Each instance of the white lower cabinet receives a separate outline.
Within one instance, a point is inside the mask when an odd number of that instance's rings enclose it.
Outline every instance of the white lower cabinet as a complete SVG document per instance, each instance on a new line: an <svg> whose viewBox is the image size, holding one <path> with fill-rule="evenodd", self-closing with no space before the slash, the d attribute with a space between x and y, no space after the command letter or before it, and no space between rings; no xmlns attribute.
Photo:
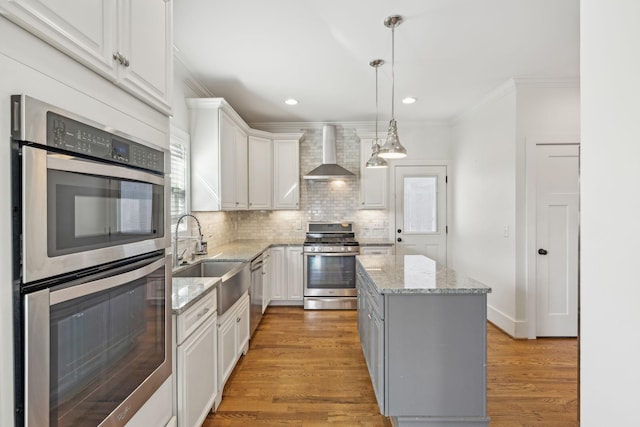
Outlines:
<svg viewBox="0 0 640 427"><path fill-rule="evenodd" d="M303 248L300 246L286 247L287 261L287 296L289 300L303 301Z"/></svg>
<svg viewBox="0 0 640 427"><path fill-rule="evenodd" d="M271 300L272 294L272 288L273 276L271 262L271 248L264 252L263 257L263 278L263 286L262 309L262 313L264 313Z"/></svg>
<svg viewBox="0 0 640 427"><path fill-rule="evenodd" d="M247 353L250 334L249 325L249 318L250 314L248 293L245 293L236 303L223 314L218 317L217 325L218 347L218 382L217 387L219 398L221 399L224 386L241 355Z"/></svg>
<svg viewBox="0 0 640 427"><path fill-rule="evenodd" d="M388 256L393 255L393 246L360 246L360 255L383 255Z"/></svg>
<svg viewBox="0 0 640 427"><path fill-rule="evenodd" d="M271 291L271 305L302 305L303 301L303 259L301 246L279 246L270 248L269 266Z"/></svg>
<svg viewBox="0 0 640 427"><path fill-rule="evenodd" d="M174 316L176 333L176 360L177 410L178 426L183 427L200 427L210 410L213 406L218 394L217 379L217 340L216 325L217 321L216 304L216 291L214 290L181 315Z"/></svg>

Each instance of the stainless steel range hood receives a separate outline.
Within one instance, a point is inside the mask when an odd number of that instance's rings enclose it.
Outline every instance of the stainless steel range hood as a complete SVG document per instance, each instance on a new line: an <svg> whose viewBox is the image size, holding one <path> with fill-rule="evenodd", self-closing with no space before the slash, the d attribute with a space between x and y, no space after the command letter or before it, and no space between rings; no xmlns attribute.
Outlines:
<svg viewBox="0 0 640 427"><path fill-rule="evenodd" d="M311 171L306 175L303 178L307 180L320 180L343 179L350 179L356 177L353 173L346 169L336 163L336 128L332 125L325 125L323 128L323 159L322 164Z"/></svg>

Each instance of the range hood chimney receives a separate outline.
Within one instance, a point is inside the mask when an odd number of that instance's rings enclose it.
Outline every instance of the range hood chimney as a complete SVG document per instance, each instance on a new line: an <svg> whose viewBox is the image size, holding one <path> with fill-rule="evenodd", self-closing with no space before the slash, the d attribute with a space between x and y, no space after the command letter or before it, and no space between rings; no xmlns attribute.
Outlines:
<svg viewBox="0 0 640 427"><path fill-rule="evenodd" d="M336 164L336 128L332 125L325 125L323 128L323 143L322 147L323 159L322 164L311 171L306 175L303 178L307 180L320 180L343 179L350 179L355 176L353 173L342 167Z"/></svg>

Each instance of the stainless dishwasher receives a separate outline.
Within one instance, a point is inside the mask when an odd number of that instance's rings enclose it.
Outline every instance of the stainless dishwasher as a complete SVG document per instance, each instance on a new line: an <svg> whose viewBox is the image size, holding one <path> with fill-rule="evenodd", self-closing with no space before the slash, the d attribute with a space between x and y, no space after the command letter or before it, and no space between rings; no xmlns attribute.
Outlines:
<svg viewBox="0 0 640 427"><path fill-rule="evenodd" d="M252 336L261 320L262 316L262 307L264 295L263 294L263 255L261 254L252 260L250 265L251 277L251 283L249 291L250 301L250 335Z"/></svg>

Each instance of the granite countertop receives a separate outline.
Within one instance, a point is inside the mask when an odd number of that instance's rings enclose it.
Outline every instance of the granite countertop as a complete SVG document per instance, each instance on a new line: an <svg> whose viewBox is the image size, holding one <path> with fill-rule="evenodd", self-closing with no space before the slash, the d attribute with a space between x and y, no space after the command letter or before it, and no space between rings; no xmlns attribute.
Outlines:
<svg viewBox="0 0 640 427"><path fill-rule="evenodd" d="M238 240L222 245L216 247L210 248L207 255L196 256L194 260L185 265L174 268L173 272L179 271L204 260L211 259L218 261L234 261L249 262L270 247L275 246L301 246L304 242L288 240L277 241L271 240ZM172 277L172 306L173 314L180 314L217 286L221 279L216 277Z"/></svg>
<svg viewBox="0 0 640 427"><path fill-rule="evenodd" d="M210 247L207 255L197 256L192 264L200 260L211 259L218 261L239 261L248 262L272 246L302 246L303 241L285 240L257 240L236 240L232 242L218 246Z"/></svg>
<svg viewBox="0 0 640 427"><path fill-rule="evenodd" d="M384 294L454 294L487 293L491 292L491 288L468 276L446 267L427 257L420 255L391 256L369 255L358 255L357 260L376 287L379 293Z"/></svg>
<svg viewBox="0 0 640 427"><path fill-rule="evenodd" d="M216 277L176 277L172 279L172 310L173 314L180 314L186 310L202 297L212 291L220 283L221 279Z"/></svg>

